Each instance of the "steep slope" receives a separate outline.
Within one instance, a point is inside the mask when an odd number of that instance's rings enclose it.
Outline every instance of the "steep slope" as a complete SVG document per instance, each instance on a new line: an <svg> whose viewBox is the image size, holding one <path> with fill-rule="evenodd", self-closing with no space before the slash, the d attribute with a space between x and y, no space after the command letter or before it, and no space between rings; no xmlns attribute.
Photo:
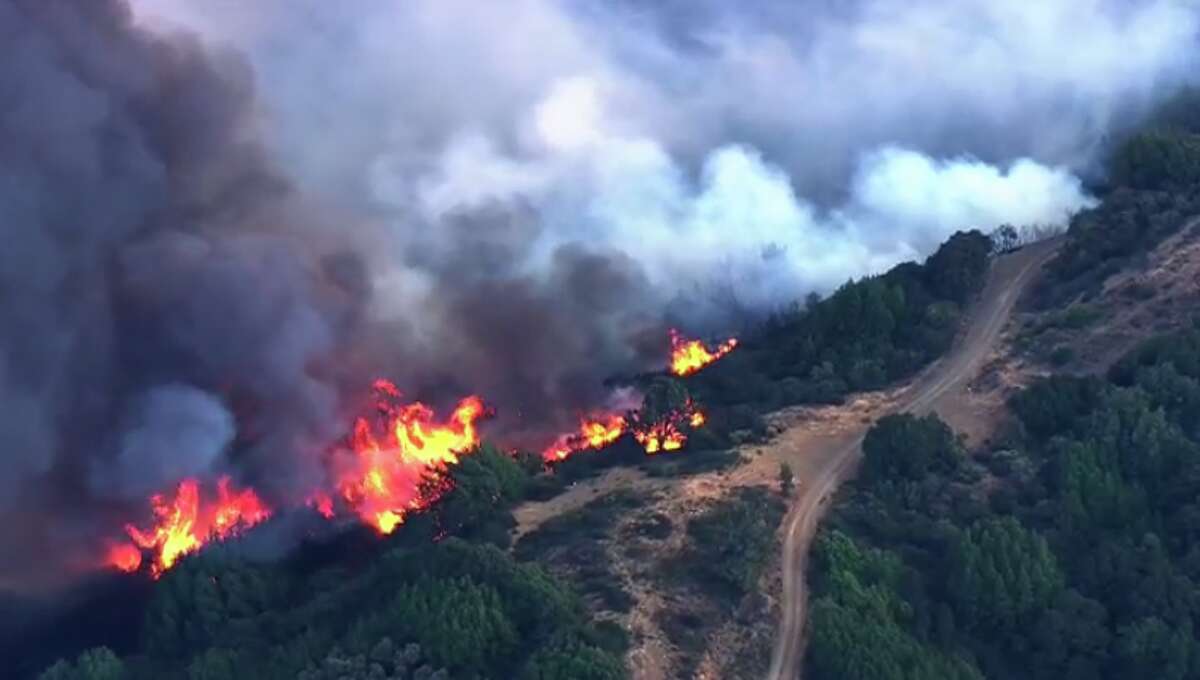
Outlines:
<svg viewBox="0 0 1200 680"><path fill-rule="evenodd" d="M867 426L862 423L892 412L904 411L925 412L966 384L982 365L1000 336L1018 298L1061 244L1061 239L1052 239L999 258L990 272L988 282L972 314L966 332L949 355L932 366L910 385L883 400L859 421L861 426L839 434L831 441L816 444L806 432L785 433L771 446L791 449L790 457L805 456L817 445L829 454L819 455L821 462L803 478L784 525L782 618L768 679L779 680L798 677L801 669L807 594L805 580L808 551L826 501L853 470L859 458L861 442Z"/></svg>

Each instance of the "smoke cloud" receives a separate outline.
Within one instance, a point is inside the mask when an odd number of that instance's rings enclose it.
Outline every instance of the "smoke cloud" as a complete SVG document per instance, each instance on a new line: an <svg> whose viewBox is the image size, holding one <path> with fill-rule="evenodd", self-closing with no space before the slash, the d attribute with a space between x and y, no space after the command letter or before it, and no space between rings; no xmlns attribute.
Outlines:
<svg viewBox="0 0 1200 680"><path fill-rule="evenodd" d="M10 103L0 110L0 230L0 401L0 437L6 461L0 472L0 579L21 582L86 562L99 537L119 535L122 521L143 519L147 494L171 489L183 475L253 479L281 499L320 473L316 454L340 430L337 381L319 373L352 325L357 297L322 275L319 239L309 236L301 200L258 142L258 118L250 65L234 55L208 53L194 38L161 38L136 28L124 3L16 0L0 4L0 86Z"/></svg>
<svg viewBox="0 0 1200 680"><path fill-rule="evenodd" d="M115 461L106 461L95 470L98 491L112 490L135 497L146 497L161 490L161 485L187 477L206 475L233 441L235 430L234 418L220 401L210 393L186 385L167 385L149 389L133 406L134 411L125 426Z"/></svg>
<svg viewBox="0 0 1200 680"><path fill-rule="evenodd" d="M276 113L274 144L305 184L377 215L388 227L405 264L427 277L430 258L505 241L507 269L545 281L555 248L569 243L633 258L647 275L649 307L684 297L702 328L728 323L728 300L712 291L733 289L750 316L794 299L797 289L827 291L842 282L925 252L956 229L1026 222L1056 223L1090 203L1077 178L1095 178L1107 138L1142 117L1159 99L1195 73L1198 13L1194 5L1174 0L1005 3L978 0L956 3L873 0L839 3L756 0L749 3L528 0L488 8L469 1L359 2L349 9L316 2L207 3L202 12L184 0L139 0L136 5L150 23L194 28L215 44L233 45L253 56L269 107ZM446 224L475 224L469 233Z"/></svg>
<svg viewBox="0 0 1200 680"><path fill-rule="evenodd" d="M277 503L291 501L322 477L321 453L341 435L364 378L385 374L414 396L439 402L476 391L499 408L494 434L530 446L610 397L603 378L662 364L668 322L695 332L729 331L791 301L928 252L957 229L1058 222L1095 201L1085 190L1108 141L1195 74L1200 9L1183 1L1055 0L1039 3L866 0L845 3L547 0L482 3L471 0L260 0L8 0L0 4L0 87L13 105L0 110L0 399L0 439L9 457L0 472L0 515L13 530L0 531L0 578L14 580L79 563L98 537L145 511L144 496L187 475L232 475Z"/></svg>

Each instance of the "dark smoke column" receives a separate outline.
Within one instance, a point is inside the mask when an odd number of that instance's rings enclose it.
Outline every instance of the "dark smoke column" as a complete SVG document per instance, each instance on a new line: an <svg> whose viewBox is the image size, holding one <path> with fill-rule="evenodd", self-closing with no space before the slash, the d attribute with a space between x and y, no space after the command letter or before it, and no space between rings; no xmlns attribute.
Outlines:
<svg viewBox="0 0 1200 680"><path fill-rule="evenodd" d="M271 165L256 137L252 72L234 56L208 54L193 38L155 36L136 26L123 0L0 0L0 405L0 585L23 585L34 573L64 575L94 559L98 538L119 532L122 521L141 519L147 494L168 489L184 475L210 480L223 473L254 486L270 501L290 501L319 478L318 453L339 434L338 389L320 374L349 336L364 287L334 285L333 281L364 281L353 255L315 252L313 230L289 185Z"/></svg>

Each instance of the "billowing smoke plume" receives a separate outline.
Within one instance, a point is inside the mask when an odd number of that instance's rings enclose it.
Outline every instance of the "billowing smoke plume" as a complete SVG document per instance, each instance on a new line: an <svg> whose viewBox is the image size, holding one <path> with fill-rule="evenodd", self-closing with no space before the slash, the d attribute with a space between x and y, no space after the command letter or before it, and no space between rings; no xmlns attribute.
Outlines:
<svg viewBox="0 0 1200 680"><path fill-rule="evenodd" d="M486 276L497 282L524 275L545 285L557 247L574 244L602 257L616 253L634 260L650 286L638 300L654 311L671 299L696 322L728 323L731 303L752 314L794 299L797 289L827 290L843 281L925 252L956 229L1010 222L1057 222L1089 202L1076 177L1095 177L1106 140L1195 73L1199 15L1193 4L1177 1L1061 0L1034 3L861 0L848 3L536 0L496 4L461 0L363 1L348 8L310 0L204 5L178 0L137 0L150 22L194 28L215 44L232 44L252 55L275 120L273 143L305 185L376 215L390 227L400 261L432 291L455 287L440 274L446 261L490 267L501 250L506 265Z"/></svg>
<svg viewBox="0 0 1200 680"><path fill-rule="evenodd" d="M6 0L0 4L0 82L10 106L0 108L0 195L5 245L0 250L0 435L9 459L0 474L0 574L11 575L45 555L69 562L67 547L90 538L177 476L230 474L284 500L320 476L319 452L344 431L347 393L363 376L387 375L415 396L439 399L477 391L501 410L494 432L528 444L608 397L602 378L662 362L668 321L695 331L725 330L793 300L927 252L957 228L1056 222L1092 202L1080 179L1094 177L1107 138L1144 115L1195 71L1199 11L1183 1L1059 0L1036 2L858 0L846 3L550 0L262 1L122 0Z"/></svg>
<svg viewBox="0 0 1200 680"><path fill-rule="evenodd" d="M502 405L541 422L547 403L576 405L611 369L660 352L663 314L694 331L725 330L812 291L826 292L844 281L926 253L956 229L1059 222L1091 202L1079 178L1095 176L1106 136L1132 123L1196 70L1197 9L1177 1L1067 0L1034 3L867 0L846 3L546 0L482 3L469 0L361 1L348 6L311 0L197 4L182 0L135 0L148 23L196 30L211 44L233 46L251 56L272 122L270 143L305 188L380 223L392 242L372 263L379 288L373 315L391 322L386 342L403 385L478 389Z"/></svg>
<svg viewBox="0 0 1200 680"><path fill-rule="evenodd" d="M129 7L114 1L12 0L0 4L0 87L7 103L0 108L0 386L0 445L5 456L0 481L0 579L23 579L31 569L45 576L95 550L96 538L120 531L121 521L140 518L148 494L168 489L184 475L249 478L284 497L319 474L316 453L341 430L336 383L319 375L321 362L330 362L353 321L359 293L322 274L326 262L353 260L353 256L317 250L296 194L257 141L258 118L249 65L232 55L209 56L194 39L157 37L135 28Z"/></svg>

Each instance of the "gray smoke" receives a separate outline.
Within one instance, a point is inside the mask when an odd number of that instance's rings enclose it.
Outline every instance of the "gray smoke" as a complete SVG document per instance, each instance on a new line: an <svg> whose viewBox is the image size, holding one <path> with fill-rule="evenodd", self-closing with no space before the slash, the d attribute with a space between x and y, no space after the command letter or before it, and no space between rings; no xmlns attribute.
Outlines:
<svg viewBox="0 0 1200 680"><path fill-rule="evenodd" d="M426 304L420 293L456 287L441 264L482 250L474 265L492 266L497 251L509 259L493 280L519 275L547 285L560 246L623 254L638 264L651 287L641 296L648 308L690 310L683 321L704 329L730 324L729 302L751 316L793 300L797 291L827 291L846 280L925 253L956 229L1012 223L1059 223L1091 202L1080 178L1094 178L1110 136L1135 123L1176 86L1194 80L1200 10L1183 0L1053 0L1046 2L856 0L851 2L522 0L495 4L465 0L365 1L335 5L314 0L194 3L183 0L137 0L147 22L197 29L209 42L244 49L258 69L273 120L272 142L308 188L378 217L393 238L392 278L415 284L387 312L403 315Z"/></svg>
<svg viewBox="0 0 1200 680"><path fill-rule="evenodd" d="M105 461L94 470L99 491L115 491L123 495L143 498L162 491L161 484L188 477L207 476L233 442L235 431L235 419L222 402L211 394L187 385L166 385L151 389L132 405L132 412L125 422L115 461Z"/></svg>
<svg viewBox="0 0 1200 680"><path fill-rule="evenodd" d="M377 223L388 242L372 261L377 291L370 314L390 329L379 345L404 385L422 391L432 385L478 391L537 420L560 421L579 400L561 401L618 366L644 369L661 360L664 341L648 341L666 316L694 331L726 331L811 291L826 292L847 280L926 254L958 228L1064 223L1071 213L1093 204L1080 178L1096 176L1107 138L1137 121L1176 86L1193 79L1200 14L1194 4L1169 0L1055 0L1043 2L857 0L853 2L520 0L498 4L464 0L363 0L351 4L301 0L193 3L186 0L136 0L147 24L196 30L210 43L246 52L260 75L272 146L306 189ZM616 305L597 311L562 279L602 276ZM600 273L563 274L570 261Z"/></svg>
<svg viewBox="0 0 1200 680"><path fill-rule="evenodd" d="M135 27L130 7L115 0L5 0L0 12L0 183L0 442L6 458L0 474L0 581L53 577L60 569L94 560L99 539L118 536L123 522L144 520L147 494L169 490L186 474L210 480L221 474L256 485L274 499L290 498L320 478L319 452L341 431L336 374L320 375L351 328L363 293L338 285L326 274L301 201L259 143L259 117L249 64L232 54L213 54L185 35L163 38Z"/></svg>

